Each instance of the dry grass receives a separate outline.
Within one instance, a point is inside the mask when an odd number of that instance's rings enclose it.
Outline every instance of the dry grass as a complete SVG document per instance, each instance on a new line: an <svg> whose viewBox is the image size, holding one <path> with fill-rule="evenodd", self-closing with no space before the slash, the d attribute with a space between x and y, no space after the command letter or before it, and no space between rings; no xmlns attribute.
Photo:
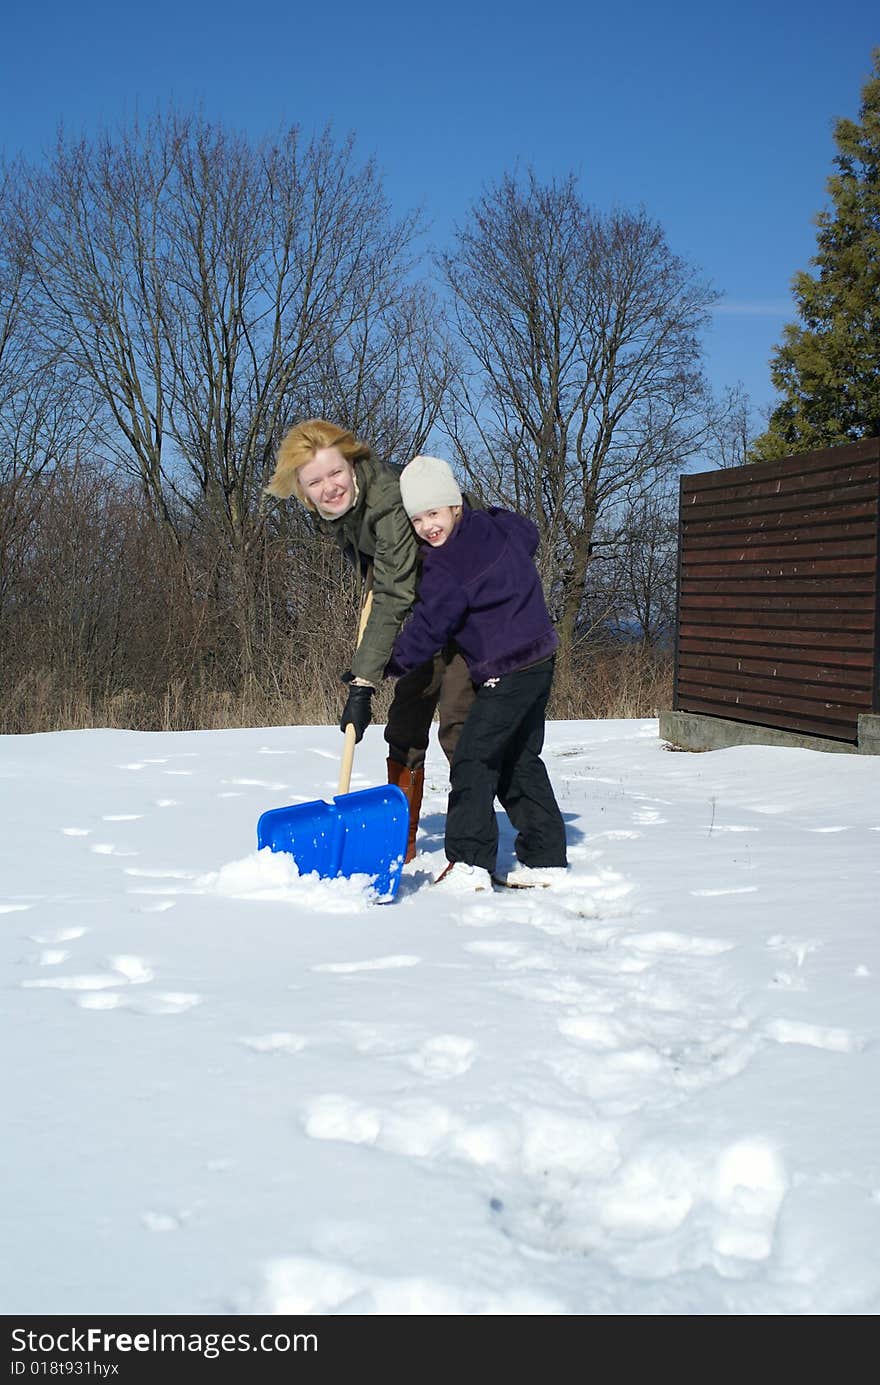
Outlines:
<svg viewBox="0 0 880 1385"><path fill-rule="evenodd" d="M598 650L580 659L573 672L566 678L556 680L548 713L551 718L580 720L653 717L672 705L673 660L670 654L660 653L646 646L633 644L615 648Z"/></svg>
<svg viewBox="0 0 880 1385"><path fill-rule="evenodd" d="M0 708L0 731L6 734L25 734L97 727L157 731L174 731L284 725L318 725L335 723L344 701L343 688L331 673L304 668L291 660L288 667L277 670L271 690L254 685L233 692L174 681L155 693L129 688L105 692L74 684L42 669L20 678L4 691ZM655 716L660 709L671 706L672 660L636 645L592 654L565 683L556 680L549 710L551 719L633 718ZM392 686L386 683L374 702L374 721L384 722Z"/></svg>

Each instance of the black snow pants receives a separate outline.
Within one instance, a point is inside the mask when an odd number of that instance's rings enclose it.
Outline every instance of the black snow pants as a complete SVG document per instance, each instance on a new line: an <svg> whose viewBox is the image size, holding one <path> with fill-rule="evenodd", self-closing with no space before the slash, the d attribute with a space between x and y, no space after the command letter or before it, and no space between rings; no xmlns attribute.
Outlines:
<svg viewBox="0 0 880 1385"><path fill-rule="evenodd" d="M497 796L517 832L515 850L518 860L530 867L567 865L565 827L545 766L540 757L544 739L546 707L552 683L554 662L552 658L481 685L461 731L452 761L445 844L447 858L495 871L498 840L494 801Z"/></svg>

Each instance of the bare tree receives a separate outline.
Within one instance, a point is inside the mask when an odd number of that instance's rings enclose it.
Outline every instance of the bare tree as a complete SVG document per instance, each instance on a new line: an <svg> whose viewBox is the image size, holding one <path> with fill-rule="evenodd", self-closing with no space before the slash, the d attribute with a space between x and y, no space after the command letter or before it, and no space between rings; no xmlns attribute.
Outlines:
<svg viewBox="0 0 880 1385"><path fill-rule="evenodd" d="M705 434L707 393L701 369L700 333L716 295L668 246L662 229L642 212L598 214L583 204L573 179L542 185L532 173L521 183L509 175L483 195L457 238L457 251L440 259L453 302L453 319L465 352L465 364L445 406L442 419L463 467L492 494L533 516L540 527L543 580L559 623L562 659L569 659L578 635L591 545L598 523L613 521L615 510L673 473L699 446Z"/></svg>
<svg viewBox="0 0 880 1385"><path fill-rule="evenodd" d="M71 144L60 134L51 160L45 168L21 169L16 236L25 258L31 287L30 310L33 325L62 361L90 384L102 410L96 425L96 445L139 481L149 508L171 528L163 487L169 369L161 348L161 295L167 252L160 222L162 192L172 174L175 156L175 132L152 127L142 132L138 127L114 140L106 134L92 144L84 140Z"/></svg>
<svg viewBox="0 0 880 1385"><path fill-rule="evenodd" d="M727 388L713 410L703 453L708 463L715 467L726 469L740 466L749 463L751 447L756 438L756 427L754 422L752 403L742 384Z"/></svg>
<svg viewBox="0 0 880 1385"><path fill-rule="evenodd" d="M379 312L366 312L322 363L322 370L308 397L310 415L345 420L357 434L370 440L382 456L403 465L424 448L437 421L440 407L454 370L453 352L443 330L442 314L434 297L424 285L408 283L394 304Z"/></svg>
<svg viewBox="0 0 880 1385"><path fill-rule="evenodd" d="M639 641L649 646L668 646L674 623L676 594L678 541L676 500L671 490L658 488L624 505L614 531L598 547L599 560L590 564L585 603L587 611L599 613L599 622L594 616L593 627L596 632L600 621L605 637L624 642Z"/></svg>
<svg viewBox="0 0 880 1385"><path fill-rule="evenodd" d="M193 556L193 591L210 584L214 599L227 606L237 637L240 674L253 678L263 661L265 604L262 598L267 511L262 492L281 430L320 401L351 426L377 428L380 440L402 450L421 443L434 421L447 367L425 296L408 278L418 226L413 215L392 219L375 167L357 163L351 141L337 145L328 132L306 142L295 128L257 144L203 120L171 113L95 141L71 144L60 138L49 168L31 171L18 218L18 240L26 255L35 318L58 358L89 381L102 407L100 440L104 454L139 481L147 505L176 548Z"/></svg>
<svg viewBox="0 0 880 1385"><path fill-rule="evenodd" d="M6 169L0 177L0 638L6 645L6 618L23 566L33 525L50 488L48 484L56 466L74 458L82 444L91 413L87 393L80 388L76 374L60 360L57 352L35 331L31 314L31 290L20 245L10 230L14 219L15 169Z"/></svg>

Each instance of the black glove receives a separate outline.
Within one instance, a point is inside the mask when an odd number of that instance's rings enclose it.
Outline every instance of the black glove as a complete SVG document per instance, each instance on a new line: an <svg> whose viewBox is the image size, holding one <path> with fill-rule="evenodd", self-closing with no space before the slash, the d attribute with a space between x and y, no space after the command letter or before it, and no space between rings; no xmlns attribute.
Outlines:
<svg viewBox="0 0 880 1385"><path fill-rule="evenodd" d="M355 742L359 743L371 719L371 698L375 688L369 685L357 685L352 683L353 675L349 672L342 675L342 681L351 684L340 722L340 730L344 732L349 723L355 728Z"/></svg>

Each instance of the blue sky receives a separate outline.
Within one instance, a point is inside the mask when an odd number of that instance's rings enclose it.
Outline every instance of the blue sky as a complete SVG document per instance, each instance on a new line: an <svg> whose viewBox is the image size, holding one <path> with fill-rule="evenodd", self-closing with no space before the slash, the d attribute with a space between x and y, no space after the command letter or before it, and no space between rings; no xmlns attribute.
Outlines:
<svg viewBox="0 0 880 1385"><path fill-rule="evenodd" d="M856 114L873 47L880 44L878 0L743 1L725 9L705 4L559 0L556 5L450 0L432 9L391 0L306 6L269 0L251 8L221 0L163 0L130 9L105 0L82 7L46 0L6 14L0 58L0 151L40 158L62 120L71 133L88 132L170 102L258 135L295 122L309 132L330 123L339 137L354 131L361 155L375 155L395 209L424 208L434 244L446 241L484 185L517 167L533 166L540 177L577 173L584 198L601 208L642 206L664 225L672 247L698 266L726 296L707 339L709 376L716 388L742 380L758 406L772 401L767 359L791 311L790 280L815 249L814 214L823 203L834 150L832 127L835 116Z"/></svg>

